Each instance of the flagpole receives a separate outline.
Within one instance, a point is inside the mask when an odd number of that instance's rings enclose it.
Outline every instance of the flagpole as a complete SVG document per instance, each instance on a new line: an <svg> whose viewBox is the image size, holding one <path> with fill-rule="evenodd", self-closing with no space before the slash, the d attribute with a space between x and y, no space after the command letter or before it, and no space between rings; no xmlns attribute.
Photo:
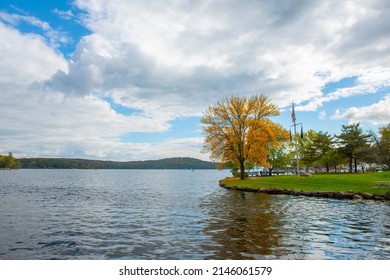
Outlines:
<svg viewBox="0 0 390 280"><path fill-rule="evenodd" d="M296 119L294 106L294 102L292 102L292 120L294 129L295 145L295 156L296 160L297 174L298 178L300 175L299 164L298 159L299 161L298 148L298 140L296 132L296 126L298 125L302 125L302 123L296 123Z"/></svg>

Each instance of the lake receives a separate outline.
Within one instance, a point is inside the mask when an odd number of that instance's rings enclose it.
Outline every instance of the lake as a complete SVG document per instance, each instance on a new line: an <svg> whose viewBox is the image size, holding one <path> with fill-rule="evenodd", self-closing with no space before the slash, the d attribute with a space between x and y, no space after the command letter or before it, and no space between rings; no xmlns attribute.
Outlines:
<svg viewBox="0 0 390 280"><path fill-rule="evenodd" d="M384 202L326 199L322 198L248 193L219 188L218 181L231 174L227 171L207 170L18 170L9 171L0 170L0 259L178 259L375 259L390 259L390 202Z"/></svg>

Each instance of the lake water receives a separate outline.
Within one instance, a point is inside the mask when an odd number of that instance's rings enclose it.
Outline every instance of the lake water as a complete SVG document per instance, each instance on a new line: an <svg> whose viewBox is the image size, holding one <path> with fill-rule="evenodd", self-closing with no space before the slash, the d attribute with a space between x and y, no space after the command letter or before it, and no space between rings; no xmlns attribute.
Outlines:
<svg viewBox="0 0 390 280"><path fill-rule="evenodd" d="M204 170L189 171L183 170L23 170L7 171L1 170L0 175L0 259L386 259L390 259L390 202L359 201L248 193L223 189L217 185L220 179L229 175L228 171Z"/></svg>

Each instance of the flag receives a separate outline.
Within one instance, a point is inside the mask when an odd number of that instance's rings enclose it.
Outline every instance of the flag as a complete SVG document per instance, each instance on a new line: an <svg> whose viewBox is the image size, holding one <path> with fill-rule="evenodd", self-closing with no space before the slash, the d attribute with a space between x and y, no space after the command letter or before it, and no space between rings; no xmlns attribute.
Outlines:
<svg viewBox="0 0 390 280"><path fill-rule="evenodd" d="M294 107L294 103L292 103L292 113L291 118L292 116L292 122L295 123L296 121L295 112Z"/></svg>

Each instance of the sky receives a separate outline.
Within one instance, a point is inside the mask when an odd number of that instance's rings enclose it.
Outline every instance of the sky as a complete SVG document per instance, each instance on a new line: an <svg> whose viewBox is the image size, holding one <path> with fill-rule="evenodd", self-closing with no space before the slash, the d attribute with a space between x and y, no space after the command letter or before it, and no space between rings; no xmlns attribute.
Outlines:
<svg viewBox="0 0 390 280"><path fill-rule="evenodd" d="M289 130L291 125L291 105L294 101L297 122L302 123L305 131L311 129L339 135L342 125L360 122L363 128L376 130L390 123L390 4L388 0L354 0L350 1L328 0L315 1L303 0L198 0L167 0L163 1L123 0L19 0L13 1L1 0L0 8L0 154L13 153L15 157L63 157L126 161L156 159L171 157L191 157L208 160L208 153L201 153L203 142L200 118L207 107L226 97L235 95L248 96L264 93L280 110L280 116L272 118Z"/></svg>

